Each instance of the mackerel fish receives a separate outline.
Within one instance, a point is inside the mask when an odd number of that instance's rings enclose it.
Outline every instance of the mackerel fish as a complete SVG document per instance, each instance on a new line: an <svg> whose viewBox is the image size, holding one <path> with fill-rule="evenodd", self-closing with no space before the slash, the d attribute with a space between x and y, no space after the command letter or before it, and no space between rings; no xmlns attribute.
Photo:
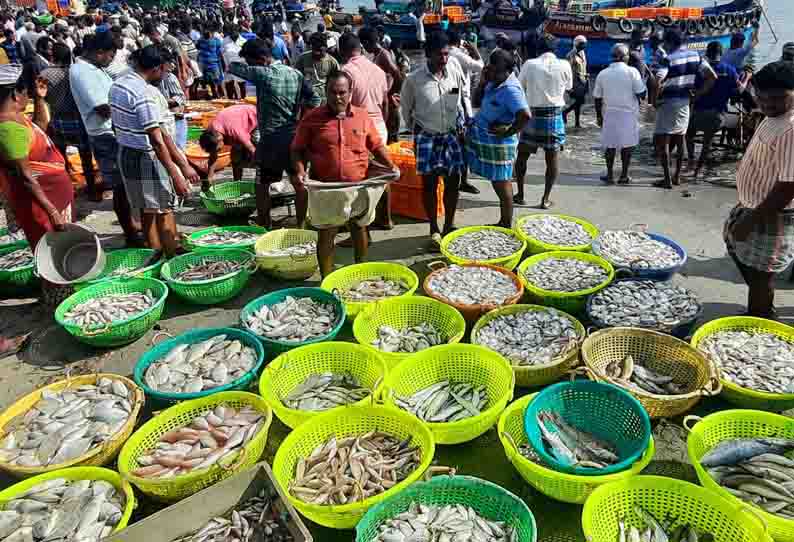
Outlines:
<svg viewBox="0 0 794 542"><path fill-rule="evenodd" d="M281 248L275 248L263 251L258 251L256 256L269 257L284 257L288 256L299 257L303 257L312 255L316 253L316 242L312 241L311 242L303 243Z"/></svg>
<svg viewBox="0 0 794 542"><path fill-rule="evenodd" d="M593 239L581 224L555 215L543 215L533 217L524 221L521 225L522 231L529 237L546 244L567 247L571 247L585 245L589 245Z"/></svg>
<svg viewBox="0 0 794 542"><path fill-rule="evenodd" d="M54 478L37 484L4 504L0 513L0 542L69 542L73 541L96 542L110 535L121 520L125 506L125 496L110 483L103 480L70 480L63 478Z"/></svg>
<svg viewBox="0 0 794 542"><path fill-rule="evenodd" d="M466 383L458 383L447 380L443 380L406 397L394 397L395 403L400 407L426 422L435 423L443 423L454 422L478 415L488 407L488 394L485 386L478 386Z"/></svg>
<svg viewBox="0 0 794 542"><path fill-rule="evenodd" d="M482 261L511 256L521 249L522 242L512 235L495 230L483 229L461 235L452 240L446 247L447 251L456 257L471 261Z"/></svg>
<svg viewBox="0 0 794 542"><path fill-rule="evenodd" d="M655 240L645 233L628 230L609 230L601 233L596 241L599 255L607 260L615 266L633 269L663 269L672 267L681 263L682 257L668 244Z"/></svg>
<svg viewBox="0 0 794 542"><path fill-rule="evenodd" d="M41 467L61 464L77 458L110 440L128 423L133 410L133 394L122 381L103 377L95 385L87 384L67 387L60 391L43 390L40 398L29 410L13 419L3 427L0 442L0 460L21 467Z"/></svg>
<svg viewBox="0 0 794 542"><path fill-rule="evenodd" d="M268 306L264 305L248 317L245 323L246 327L257 335L271 339L289 342L301 342L326 336L337 326L340 316L332 303L321 303L309 297L298 297L286 296L284 301Z"/></svg>
<svg viewBox="0 0 794 542"><path fill-rule="evenodd" d="M721 367L723 379L742 387L768 393L794 393L794 344L772 333L749 330L738 331L724 330L709 335L699 342L698 349L713 359Z"/></svg>
<svg viewBox="0 0 794 542"><path fill-rule="evenodd" d="M8 232L0 236L0 246L4 245L8 245L22 241L26 240L25 239L24 231L20 229L14 232Z"/></svg>
<svg viewBox="0 0 794 542"><path fill-rule="evenodd" d="M623 518L618 519L618 533L617 542L714 542L714 537L709 533L705 533L690 524L668 517L663 520L659 520L641 507L634 506L634 515L640 520L635 524L640 526L631 525Z"/></svg>
<svg viewBox="0 0 794 542"><path fill-rule="evenodd" d="M239 231L222 230L206 234L193 241L193 244L201 246L219 246L237 244L253 244L259 238L260 234L251 232Z"/></svg>
<svg viewBox="0 0 794 542"><path fill-rule="evenodd" d="M583 338L578 332L571 319L551 307L540 310L528 310L496 317L483 326L478 332L474 342L497 352L510 360L513 365L523 366L544 365L564 356L576 349Z"/></svg>
<svg viewBox="0 0 794 542"><path fill-rule="evenodd" d="M701 305L694 293L682 287L669 282L647 281L620 281L611 284L593 295L590 301L589 313L591 317L600 321L609 326L620 326L639 327L662 331L667 331L696 317L701 309Z"/></svg>
<svg viewBox="0 0 794 542"><path fill-rule="evenodd" d="M688 384L675 382L675 378L640 364L629 354L622 359L611 362L605 369L607 377L631 389L643 391L651 394L672 396L686 394L689 390Z"/></svg>
<svg viewBox="0 0 794 542"><path fill-rule="evenodd" d="M110 294L88 300L78 304L64 314L65 321L69 323L84 327L91 326L99 326L111 323L118 320L126 320L134 317L154 306L158 300L150 289L145 292L133 292L126 294Z"/></svg>
<svg viewBox="0 0 794 542"><path fill-rule="evenodd" d="M172 542L291 542L295 541L285 521L286 517L280 513L276 505L279 499L278 494L271 488L263 488L253 497L237 505L226 513L220 516L214 517L197 530L189 534L177 538Z"/></svg>
<svg viewBox="0 0 794 542"><path fill-rule="evenodd" d="M162 357L148 366L144 374L144 382L150 388L157 391L181 394L196 393L226 385L242 377L253 368L257 360L256 350L238 340L229 338L223 333L200 342L192 344L179 344L170 350Z"/></svg>
<svg viewBox="0 0 794 542"><path fill-rule="evenodd" d="M401 440L389 434L378 431L372 431L364 434L339 438L333 436L326 442L317 446L309 456L299 460L296 466L295 477L289 484L288 490L295 497L307 503L322 505L340 505L360 501L385 492L406 478L418 468L421 462L421 450L416 446L411 445L411 437Z"/></svg>
<svg viewBox="0 0 794 542"><path fill-rule="evenodd" d="M34 264L35 260L33 253L29 247L24 247L0 256L0 270L7 271L11 271L27 267Z"/></svg>
<svg viewBox="0 0 794 542"><path fill-rule="evenodd" d="M379 524L378 533L372 542L434 542L438 541L459 542L517 542L518 535L515 529L506 522L489 520L477 513L473 508L460 504L440 506L411 502L407 510Z"/></svg>
<svg viewBox="0 0 794 542"><path fill-rule="evenodd" d="M306 411L319 412L340 406L352 404L362 400L371 394L372 390L362 386L352 374L339 374L327 372L318 374L313 374L308 377L288 394L282 401L288 408ZM288 371L288 366L283 368Z"/></svg>
<svg viewBox="0 0 794 542"><path fill-rule="evenodd" d="M455 304L468 305L476 305L481 304L499 306L518 294L518 287L508 275L487 267L451 265L433 275L427 286L434 294L440 296Z"/></svg>
<svg viewBox="0 0 794 542"><path fill-rule="evenodd" d="M542 290L561 292L577 292L594 288L603 284L609 279L609 274L606 269L596 263L570 258L562 258L552 257L544 259L525 269L523 275L529 283Z"/></svg>
<svg viewBox="0 0 794 542"><path fill-rule="evenodd" d="M415 326L409 326L401 329L397 329L387 325L381 325L378 329L378 338L372 341L371 345L382 351L392 353L414 353L435 346L443 344L447 342L446 337L436 328L433 325L426 322L422 322Z"/></svg>
<svg viewBox="0 0 794 542"><path fill-rule="evenodd" d="M234 261L228 260L219 260L205 259L197 263L189 265L183 270L175 275L174 279L179 281L186 282L201 281L214 279L237 273L243 269L247 264L247 262Z"/></svg>
<svg viewBox="0 0 794 542"><path fill-rule="evenodd" d="M556 460L565 465L584 468L601 469L616 463L620 460L614 444L604 441L582 429L574 426L565 421L558 413L549 411L540 411L536 417L536 422L549 452Z"/></svg>
<svg viewBox="0 0 794 542"><path fill-rule="evenodd" d="M400 280L391 280L378 276L360 282L341 292L341 296L345 301L356 302L368 302L377 301L382 299L404 295L409 289L408 285L404 282Z"/></svg>
<svg viewBox="0 0 794 542"><path fill-rule="evenodd" d="M134 476L153 479L166 479L210 468L215 465L228 465L241 451L264 427L265 421L263 414L249 406L244 406L239 410L227 404L221 404L195 417L188 425L171 430L160 437L160 441L152 448L136 459L138 467L130 471Z"/></svg>

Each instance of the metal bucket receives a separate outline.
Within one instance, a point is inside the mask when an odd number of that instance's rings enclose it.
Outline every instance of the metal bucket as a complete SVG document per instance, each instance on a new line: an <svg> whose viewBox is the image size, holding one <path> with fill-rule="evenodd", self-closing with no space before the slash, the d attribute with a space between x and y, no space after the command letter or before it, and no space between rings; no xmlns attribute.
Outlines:
<svg viewBox="0 0 794 542"><path fill-rule="evenodd" d="M106 255L101 245L99 237L92 231L84 226L76 224L67 224L65 230L61 232L54 231L46 233L37 244L35 251L36 266L38 274L45 280L55 284L66 285L91 280L97 277L104 268L106 261Z"/></svg>

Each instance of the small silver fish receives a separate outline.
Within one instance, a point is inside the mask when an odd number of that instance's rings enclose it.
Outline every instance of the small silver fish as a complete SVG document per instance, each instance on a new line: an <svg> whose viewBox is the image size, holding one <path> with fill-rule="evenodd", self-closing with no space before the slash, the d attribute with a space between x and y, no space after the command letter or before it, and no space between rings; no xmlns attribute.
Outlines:
<svg viewBox="0 0 794 542"><path fill-rule="evenodd" d="M594 288L603 284L609 279L609 273L602 266L592 262L577 259L570 257L549 257L541 260L523 270L523 275L529 283L542 290L560 292L577 292Z"/></svg>
<svg viewBox="0 0 794 542"><path fill-rule="evenodd" d="M125 294L110 294L90 299L75 306L64 314L65 321L83 327L100 327L121 320L127 320L139 314L152 307L158 301L150 290L146 292L136 292Z"/></svg>
<svg viewBox="0 0 794 542"><path fill-rule="evenodd" d="M188 282L208 280L222 277L240 272L247 264L247 262L226 260L215 260L208 257L196 263L190 265L180 272L175 275L173 279L184 282Z"/></svg>
<svg viewBox="0 0 794 542"><path fill-rule="evenodd" d="M506 274L487 267L451 265L433 275L427 286L430 292L446 299L455 304L468 305L486 305L501 306L509 299L517 295L518 288L512 279Z"/></svg>
<svg viewBox="0 0 794 542"><path fill-rule="evenodd" d="M414 353L438 345L446 343L447 341L440 331L431 324L422 321L420 324L399 329L386 325L379 326L378 331L378 338L372 341L372 346L385 352L394 353Z"/></svg>
<svg viewBox="0 0 794 542"><path fill-rule="evenodd" d="M477 386L467 383L452 382L448 380L443 380L406 397L395 397L395 403L401 408L413 414L425 422L444 423L457 421L478 415L488 407L489 398L485 386Z"/></svg>
<svg viewBox="0 0 794 542"><path fill-rule="evenodd" d="M328 372L327 373L313 374L308 377L281 400L288 408L305 411L318 412L341 406L355 403L365 398L371 394L372 390L361 386L356 378L349 374L339 374Z"/></svg>
<svg viewBox="0 0 794 542"><path fill-rule="evenodd" d="M305 243L297 244L282 248L276 248L260 251L257 252L257 256L266 257L285 257L287 256L302 257L308 256L316 253L316 242L313 241Z"/></svg>
<svg viewBox="0 0 794 542"><path fill-rule="evenodd" d="M256 233L241 231L221 230L202 235L192 243L201 246L218 246L244 244L254 244L260 235Z"/></svg>
<svg viewBox="0 0 794 542"><path fill-rule="evenodd" d="M28 247L24 247L0 256L0 270L11 271L28 267L34 264L35 260L32 250Z"/></svg>
<svg viewBox="0 0 794 542"><path fill-rule="evenodd" d="M248 317L245 324L250 331L259 336L280 341L291 342L300 342L326 336L338 325L341 316L332 303L320 303L309 297L296 298L288 295L283 301L270 305L264 305Z"/></svg>
<svg viewBox="0 0 794 542"><path fill-rule="evenodd" d="M390 280L380 276L360 281L341 293L341 297L346 301L359 302L369 302L405 294L409 289L408 285L399 280Z"/></svg>
<svg viewBox="0 0 794 542"><path fill-rule="evenodd" d="M593 244L593 251L617 267L624 267L632 269L666 269L677 265L681 262L682 258L669 244L663 243L652 238L643 232L624 230L608 230L601 233Z"/></svg>
<svg viewBox="0 0 794 542"><path fill-rule="evenodd" d="M453 542L473 541L496 542L515 542L518 538L516 528L503 521L493 521L484 517L472 508L461 504L433 505L411 502L407 510L379 524L377 535L372 542L448 541Z"/></svg>
<svg viewBox="0 0 794 542"><path fill-rule="evenodd" d="M447 251L460 258L470 261L485 261L512 255L521 249L523 243L513 234L508 234L497 230L483 229L460 235L447 244Z"/></svg>
<svg viewBox="0 0 794 542"><path fill-rule="evenodd" d="M554 215L537 215L522 222L521 227L522 231L529 237L546 244L554 245L564 247L569 247L585 245L589 245L593 239L583 226L576 222Z"/></svg>

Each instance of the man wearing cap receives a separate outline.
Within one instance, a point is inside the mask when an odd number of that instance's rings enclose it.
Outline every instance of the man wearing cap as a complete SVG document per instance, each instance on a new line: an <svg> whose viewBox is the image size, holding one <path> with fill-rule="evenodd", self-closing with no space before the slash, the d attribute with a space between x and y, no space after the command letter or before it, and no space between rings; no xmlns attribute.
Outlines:
<svg viewBox="0 0 794 542"><path fill-rule="evenodd" d="M573 47L566 57L570 65L573 76L573 88L568 92L574 102L563 112L563 119L567 125L567 115L573 110L575 115L575 126L577 129L581 128L581 109L584 104L588 91L588 73L586 52L587 40L584 36L580 35L574 38Z"/></svg>
<svg viewBox="0 0 794 542"><path fill-rule="evenodd" d="M783 45L781 60L788 62L794 62L794 42L789 42Z"/></svg>

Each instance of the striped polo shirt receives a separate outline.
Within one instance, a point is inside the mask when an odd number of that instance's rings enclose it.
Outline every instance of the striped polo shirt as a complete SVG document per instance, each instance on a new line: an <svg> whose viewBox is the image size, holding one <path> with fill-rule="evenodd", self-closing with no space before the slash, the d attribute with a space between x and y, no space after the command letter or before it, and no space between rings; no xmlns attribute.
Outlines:
<svg viewBox="0 0 794 542"><path fill-rule="evenodd" d="M682 47L660 60L660 67L656 74L659 79L663 81L662 98L689 98L690 91L694 90L696 83L696 77L702 66L702 61L699 52Z"/></svg>
<svg viewBox="0 0 794 542"><path fill-rule="evenodd" d="M111 87L109 95L112 114L112 121L119 145L143 151L153 151L148 135L147 130L160 125L163 121L156 94L160 92L148 83L134 70L130 70L115 81Z"/></svg>
<svg viewBox="0 0 794 542"><path fill-rule="evenodd" d="M737 186L739 203L744 207L755 208L761 204L777 182L794 182L794 110L779 117L765 119L757 129L740 164L737 174ZM794 209L794 201L788 205L787 209Z"/></svg>

